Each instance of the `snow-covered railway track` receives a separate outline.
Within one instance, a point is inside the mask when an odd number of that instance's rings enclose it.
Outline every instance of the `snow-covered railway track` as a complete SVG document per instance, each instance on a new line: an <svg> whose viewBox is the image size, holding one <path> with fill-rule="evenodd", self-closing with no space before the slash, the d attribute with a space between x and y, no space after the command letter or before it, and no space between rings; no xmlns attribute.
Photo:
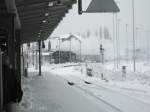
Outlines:
<svg viewBox="0 0 150 112"><path fill-rule="evenodd" d="M131 99L138 101L136 102L146 103L144 102L141 100L140 100L133 96L119 91L111 89L112 88L108 88L102 85L97 84L93 83L91 84L93 85L87 85L89 86L85 85L87 89L88 88L93 89L99 91L103 90L102 89L106 91L115 93L121 95L125 97L127 97Z"/></svg>
<svg viewBox="0 0 150 112"><path fill-rule="evenodd" d="M74 80L69 80L68 77L61 77L66 81L67 81L69 85L73 86L74 84L74 88L75 87L82 91L88 95L94 98L100 102L101 103L105 104L107 108L110 108L108 109L112 111L110 112L124 112L122 110L118 108L114 105L113 106L110 102L109 104L109 101L107 101L99 96L94 94L93 91L92 91L88 89L87 90L88 84L87 84L84 82L86 81L81 78L75 77L71 77L72 79L76 79ZM80 80L80 84L79 82Z"/></svg>
<svg viewBox="0 0 150 112"><path fill-rule="evenodd" d="M135 100L142 103L146 103L138 99L131 95L131 96L119 91L115 90L112 89L107 87L103 86L103 84L99 85L101 84L92 83L94 82L86 81L85 79L75 76L71 76L70 74L69 79L73 79L70 81L72 82L76 85L84 86L84 87L96 90L97 91L101 92L101 90L105 90L106 91L115 93L121 95L125 97L127 97L131 99ZM86 83L84 82L88 82L89 84L89 85ZM68 77L64 78L67 79L67 78Z"/></svg>
<svg viewBox="0 0 150 112"><path fill-rule="evenodd" d="M124 112L118 108L107 101L103 99L98 96L93 94L93 92L91 92L91 91L84 88L83 86L75 85L75 87L76 87L83 91L87 94L93 97L101 102L105 104L114 111L117 112Z"/></svg>

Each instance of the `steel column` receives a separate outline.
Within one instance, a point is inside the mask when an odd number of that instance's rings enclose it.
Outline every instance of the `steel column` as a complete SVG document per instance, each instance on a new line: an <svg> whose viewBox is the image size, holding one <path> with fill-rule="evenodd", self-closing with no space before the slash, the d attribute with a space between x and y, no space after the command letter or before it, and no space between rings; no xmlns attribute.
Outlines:
<svg viewBox="0 0 150 112"><path fill-rule="evenodd" d="M41 40L38 41L39 47L39 76L41 76Z"/></svg>
<svg viewBox="0 0 150 112"><path fill-rule="evenodd" d="M20 30L17 30L16 33L16 46L17 60L16 58L17 64L17 79L20 84L21 84L21 50L20 37Z"/></svg>

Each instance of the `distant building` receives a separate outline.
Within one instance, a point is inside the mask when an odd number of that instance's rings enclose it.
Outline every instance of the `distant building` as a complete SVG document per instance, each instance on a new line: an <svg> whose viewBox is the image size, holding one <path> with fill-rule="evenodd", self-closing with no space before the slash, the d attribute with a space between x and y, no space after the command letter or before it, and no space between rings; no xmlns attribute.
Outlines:
<svg viewBox="0 0 150 112"><path fill-rule="evenodd" d="M52 59L54 59L54 63L57 64L58 64L60 60L60 63L64 63L72 61L70 62L77 62L77 58L76 60L77 55L75 53L68 51L55 51L52 55ZM60 54L59 55L59 53L60 53Z"/></svg>

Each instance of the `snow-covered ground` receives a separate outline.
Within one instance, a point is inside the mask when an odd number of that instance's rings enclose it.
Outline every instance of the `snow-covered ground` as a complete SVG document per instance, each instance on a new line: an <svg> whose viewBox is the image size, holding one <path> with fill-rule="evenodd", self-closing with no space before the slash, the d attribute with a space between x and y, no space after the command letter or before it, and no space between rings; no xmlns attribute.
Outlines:
<svg viewBox="0 0 150 112"><path fill-rule="evenodd" d="M150 67L148 64L138 63L137 66L137 72L132 72L132 64L128 64L126 74L123 74L121 68L117 70L115 70L112 63L107 64L107 63L103 65L99 63L86 63L88 64L82 63L81 64L75 63L68 63L70 64L50 65L46 65L42 67L43 74L48 74L44 78L48 85L44 88L52 88L56 86L49 86L54 84L50 84L50 83L53 78L57 77L59 78L58 85L60 80L69 84L72 84L71 88L68 88L71 90L66 89L67 85L63 83L60 83L62 90L57 92L61 92L65 91L69 92L74 91L77 95L71 93L68 97L68 98L77 97L81 97L82 96L84 100L80 102L82 105L85 100L87 102L85 108L88 104L93 106L89 106L89 110L95 108L97 108L91 112L96 112L102 110L102 112L106 112L104 111L111 112L150 112ZM45 105L41 106L41 107L34 103L36 102L33 94L37 94L32 92L32 88L33 90L35 89L29 85L31 84L27 82L32 82L32 78L34 78L36 72L36 76L38 71L33 68L29 68L30 76L28 77L33 77L28 79L23 79L23 87L25 92L23 100L21 104L21 109L25 110L25 108L28 108L31 112L34 111L33 107L39 107L39 111L40 109L44 109L38 112L48 112L45 110ZM61 109L57 112L66 112L64 108L68 108L68 111L73 112L75 111L66 106L67 104L70 105L74 110L74 106L71 106L70 103L74 104L76 102L71 102L72 100L65 104L61 103L62 108L64 109L58 108ZM91 68L92 70L93 77L90 77L86 75L86 68ZM82 112L87 111L87 110L80 107L77 112ZM41 95L49 95L50 98L52 94L51 94L45 93ZM62 97L66 98L68 94L63 94ZM55 101L55 105L60 104L57 99L57 101ZM58 93L56 93L56 97L60 97ZM35 84L40 82L36 81L35 80ZM58 91L54 89L54 93ZM41 82L41 87L42 85L42 81L44 81L43 79ZM52 99L56 100L56 98ZM25 112L27 111L23 111L21 112ZM78 107L77 103L76 106ZM78 100L75 101L78 102ZM103 78L102 76L103 73Z"/></svg>
<svg viewBox="0 0 150 112"><path fill-rule="evenodd" d="M149 73L150 67L145 64L141 63L137 63L137 68L138 72L134 72L130 69L126 71L126 74L123 74L121 69L115 70L114 69L112 64L100 65L102 64L94 63L89 63L86 65L86 64L82 64L82 66L78 66L63 68L56 69L51 71L52 72L71 82L74 82L81 90L81 88L89 92L96 97L101 98L105 101L114 106L122 111L129 112L146 112L150 111L150 107L149 109L150 103L150 75ZM87 68L92 68L93 72L92 70L93 77L87 77L86 75L86 66L88 67ZM91 84L87 86L86 84L86 86L82 83L85 81L90 82ZM128 67L132 67L132 63L131 65L128 65ZM101 75L103 72L103 81ZM144 71L139 71L141 69Z"/></svg>

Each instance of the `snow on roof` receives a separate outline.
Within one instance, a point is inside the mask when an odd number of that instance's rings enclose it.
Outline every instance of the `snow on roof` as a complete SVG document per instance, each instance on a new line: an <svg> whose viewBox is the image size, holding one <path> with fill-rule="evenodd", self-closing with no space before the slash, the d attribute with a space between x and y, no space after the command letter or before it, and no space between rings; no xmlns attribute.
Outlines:
<svg viewBox="0 0 150 112"><path fill-rule="evenodd" d="M66 35L61 35L59 38L63 40L70 40L72 38L77 39L80 43L81 41L81 37L75 34L64 34Z"/></svg>
<svg viewBox="0 0 150 112"><path fill-rule="evenodd" d="M58 37L61 39L68 39L70 36L70 34L64 34Z"/></svg>
<svg viewBox="0 0 150 112"><path fill-rule="evenodd" d="M65 34L55 37L50 38L53 39L61 39L65 41L69 40L73 38L79 41L80 43L82 38L82 37L76 34L70 34L72 33L68 34Z"/></svg>
<svg viewBox="0 0 150 112"><path fill-rule="evenodd" d="M81 42L81 38L83 38L81 36L74 34L72 34L74 37L75 38Z"/></svg>

